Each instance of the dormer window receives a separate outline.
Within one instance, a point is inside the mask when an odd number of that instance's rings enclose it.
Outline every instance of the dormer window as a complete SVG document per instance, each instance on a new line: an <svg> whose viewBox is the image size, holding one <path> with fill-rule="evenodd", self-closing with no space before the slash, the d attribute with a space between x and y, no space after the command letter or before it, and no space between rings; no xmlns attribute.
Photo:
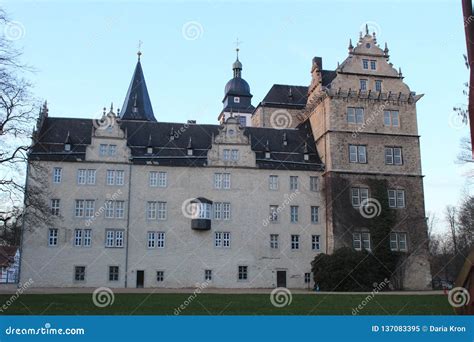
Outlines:
<svg viewBox="0 0 474 342"><path fill-rule="evenodd" d="M147 154L153 154L153 147L149 146L147 148Z"/></svg>
<svg viewBox="0 0 474 342"><path fill-rule="evenodd" d="M271 157L271 153L269 152L265 152L265 159L270 159Z"/></svg>
<svg viewBox="0 0 474 342"><path fill-rule="evenodd" d="M240 97L234 97L234 103L240 103Z"/></svg>
<svg viewBox="0 0 474 342"><path fill-rule="evenodd" d="M188 156L192 156L193 154L193 149L192 148L188 148L187 150L187 154Z"/></svg>
<svg viewBox="0 0 474 342"><path fill-rule="evenodd" d="M64 146L64 150L68 152L71 151L71 145L70 143L66 143Z"/></svg>
<svg viewBox="0 0 474 342"><path fill-rule="evenodd" d="M309 154L308 153L304 153L304 160L307 161L309 160Z"/></svg>

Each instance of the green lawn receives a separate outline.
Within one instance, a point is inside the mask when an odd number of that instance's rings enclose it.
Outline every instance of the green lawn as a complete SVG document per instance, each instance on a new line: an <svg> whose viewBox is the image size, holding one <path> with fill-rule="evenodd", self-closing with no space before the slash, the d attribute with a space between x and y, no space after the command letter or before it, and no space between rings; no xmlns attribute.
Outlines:
<svg viewBox="0 0 474 342"><path fill-rule="evenodd" d="M60 294L56 295L24 294L17 299L5 310L0 314L15 315L114 315L174 315L177 308L184 305L179 314L186 315L320 315L352 315L353 310L365 299L367 295L346 295L336 294L326 295L322 294L316 295L294 294L290 305L282 308L276 308L271 304L269 295L261 294L199 294L185 306L185 302L191 298L193 294L116 294L113 305L102 308L96 307L92 301L92 294ZM455 314L444 295L388 295L378 294L373 298L359 311L360 315L448 315ZM0 295L0 305L6 303L10 299L10 295Z"/></svg>

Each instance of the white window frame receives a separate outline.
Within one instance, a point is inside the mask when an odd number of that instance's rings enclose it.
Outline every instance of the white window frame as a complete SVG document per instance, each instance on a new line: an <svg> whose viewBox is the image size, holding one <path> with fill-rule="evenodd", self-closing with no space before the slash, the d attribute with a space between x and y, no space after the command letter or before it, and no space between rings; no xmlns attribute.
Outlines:
<svg viewBox="0 0 474 342"><path fill-rule="evenodd" d="M369 68L369 60L367 59L362 59L362 65L364 70L368 70Z"/></svg>
<svg viewBox="0 0 474 342"><path fill-rule="evenodd" d="M273 249L278 249L279 247L279 234L270 234L270 248Z"/></svg>
<svg viewBox="0 0 474 342"><path fill-rule="evenodd" d="M159 171L158 174L158 187L162 188L166 188L167 186L167 172L163 171Z"/></svg>
<svg viewBox="0 0 474 342"><path fill-rule="evenodd" d="M290 184L289 186L290 190L298 190L298 176L290 176L289 180Z"/></svg>
<svg viewBox="0 0 474 342"><path fill-rule="evenodd" d="M58 184L61 183L62 179L62 168L60 167L54 167L53 170L53 182L54 184Z"/></svg>
<svg viewBox="0 0 474 342"><path fill-rule="evenodd" d="M376 80L374 81L375 85L375 91L381 92L382 90L382 80Z"/></svg>
<svg viewBox="0 0 474 342"><path fill-rule="evenodd" d="M385 164L388 165L403 165L403 159L402 148L400 147L385 147Z"/></svg>
<svg viewBox="0 0 474 342"><path fill-rule="evenodd" d="M311 206L310 208L310 212L311 218L310 216L311 223L316 224L320 223L319 222L319 206Z"/></svg>
<svg viewBox="0 0 474 342"><path fill-rule="evenodd" d="M315 192L319 191L319 177L315 176L310 176L310 191Z"/></svg>
<svg viewBox="0 0 474 342"><path fill-rule="evenodd" d="M60 199L58 199L54 198L56 199L51 199L50 210L52 216L60 216Z"/></svg>
<svg viewBox="0 0 474 342"><path fill-rule="evenodd" d="M370 70L377 70L377 61L375 60L370 60Z"/></svg>
<svg viewBox="0 0 474 342"><path fill-rule="evenodd" d="M312 246L312 250L315 251L320 251L321 243L321 239L320 235L312 235L312 242L311 240Z"/></svg>
<svg viewBox="0 0 474 342"><path fill-rule="evenodd" d="M157 220L166 220L167 218L167 202L159 201L157 203L157 217L156 215Z"/></svg>
<svg viewBox="0 0 474 342"><path fill-rule="evenodd" d="M370 251L371 249L371 240L370 233L368 232L354 232L353 235L353 247L354 249L359 251L363 249Z"/></svg>
<svg viewBox="0 0 474 342"><path fill-rule="evenodd" d="M290 222L293 223L297 223L299 218L299 206L292 205L291 207L290 205Z"/></svg>
<svg viewBox="0 0 474 342"><path fill-rule="evenodd" d="M219 248L230 248L231 244L231 236L230 232L222 232L218 231L220 232L215 232L214 237L214 247Z"/></svg>
<svg viewBox="0 0 474 342"><path fill-rule="evenodd" d="M405 190L401 189L389 189L388 192L389 207L395 209L401 209L406 207L406 203Z"/></svg>
<svg viewBox="0 0 474 342"><path fill-rule="evenodd" d="M272 222L278 222L279 218L279 215L278 210L279 206L277 205L270 205L269 208L269 220Z"/></svg>
<svg viewBox="0 0 474 342"><path fill-rule="evenodd" d="M367 150L366 145L357 145L349 144L349 161L350 163L354 163L367 164Z"/></svg>
<svg viewBox="0 0 474 342"><path fill-rule="evenodd" d="M351 202L353 207L360 207L361 203L368 199L369 197L369 189L364 187L352 187L351 190Z"/></svg>
<svg viewBox="0 0 474 342"><path fill-rule="evenodd" d="M407 250L407 233L405 232L391 232L390 235L390 249L393 251L397 251L406 252ZM403 245L405 247L402 247L402 243Z"/></svg>
<svg viewBox="0 0 474 342"><path fill-rule="evenodd" d="M158 171L150 171L149 174L149 186L152 187L158 187Z"/></svg>
<svg viewBox="0 0 474 342"><path fill-rule="evenodd" d="M276 175L270 175L269 178L269 190L278 190L278 176Z"/></svg>
<svg viewBox="0 0 474 342"><path fill-rule="evenodd" d="M85 207L85 200L80 199L76 199L75 202L75 217L78 218L84 217Z"/></svg>
<svg viewBox="0 0 474 342"><path fill-rule="evenodd" d="M117 151L117 145L113 144L109 144L111 145L108 145L108 155L111 156L115 156Z"/></svg>
<svg viewBox="0 0 474 342"><path fill-rule="evenodd" d="M53 247L58 245L58 241L59 231L57 228L50 228L48 231L48 246Z"/></svg>
<svg viewBox="0 0 474 342"><path fill-rule="evenodd" d="M124 244L124 230L118 229L106 229L105 232L105 237L106 235L105 242L105 247L108 248L123 248Z"/></svg>
<svg viewBox="0 0 474 342"><path fill-rule="evenodd" d="M231 187L231 178L230 173L215 173L214 176L214 188L217 189L230 189Z"/></svg>
<svg viewBox="0 0 474 342"><path fill-rule="evenodd" d="M365 111L363 107L347 107L346 111L347 117L347 122L350 124L363 124L365 121Z"/></svg>
<svg viewBox="0 0 474 342"><path fill-rule="evenodd" d="M367 91L367 86L368 80L366 79L362 79L358 80L360 81L360 90L363 91Z"/></svg>
<svg viewBox="0 0 474 342"><path fill-rule="evenodd" d="M296 234L292 234L291 237L291 250L299 250L300 248L300 235Z"/></svg>
<svg viewBox="0 0 474 342"><path fill-rule="evenodd" d="M107 154L108 145L106 144L100 144L99 147L99 155L102 156L106 156Z"/></svg>
<svg viewBox="0 0 474 342"><path fill-rule="evenodd" d="M389 127L400 127L399 111L397 110L385 110L384 113L384 126Z"/></svg>

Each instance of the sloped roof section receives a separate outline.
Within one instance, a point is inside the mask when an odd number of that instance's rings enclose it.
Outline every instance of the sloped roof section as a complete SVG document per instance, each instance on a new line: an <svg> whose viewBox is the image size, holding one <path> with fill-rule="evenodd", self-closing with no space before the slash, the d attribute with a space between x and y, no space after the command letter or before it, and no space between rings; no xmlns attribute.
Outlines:
<svg viewBox="0 0 474 342"><path fill-rule="evenodd" d="M141 64L140 60L138 60L125 100L120 115L122 120L154 121L156 121L153 111L147 88Z"/></svg>

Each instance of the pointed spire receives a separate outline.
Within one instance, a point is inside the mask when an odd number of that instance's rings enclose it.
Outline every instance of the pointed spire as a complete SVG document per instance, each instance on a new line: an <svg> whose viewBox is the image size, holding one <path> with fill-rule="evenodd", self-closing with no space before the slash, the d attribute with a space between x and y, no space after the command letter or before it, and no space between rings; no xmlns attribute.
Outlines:
<svg viewBox="0 0 474 342"><path fill-rule="evenodd" d="M384 53L386 55L388 55L389 51L388 47L387 42L385 42Z"/></svg>
<svg viewBox="0 0 474 342"><path fill-rule="evenodd" d="M140 62L140 59L142 54L141 49L142 41L140 40L139 39L138 48L137 54L138 58L138 62Z"/></svg>
<svg viewBox="0 0 474 342"><path fill-rule="evenodd" d="M128 90L125 99L120 116L121 119L126 120L154 121L156 122L148 92L140 60L141 52L138 53L138 59L132 79Z"/></svg>
<svg viewBox="0 0 474 342"><path fill-rule="evenodd" d="M352 39L350 39L348 49L350 54L352 52L354 47L353 48Z"/></svg>
<svg viewBox="0 0 474 342"><path fill-rule="evenodd" d="M152 138L150 133L149 135L148 143L147 147L152 147Z"/></svg>
<svg viewBox="0 0 474 342"><path fill-rule="evenodd" d="M400 66L399 68L399 72L398 73L399 77L403 77L402 71Z"/></svg>
<svg viewBox="0 0 474 342"><path fill-rule="evenodd" d="M366 35L370 35L369 34L368 24L366 22L365 29Z"/></svg>

